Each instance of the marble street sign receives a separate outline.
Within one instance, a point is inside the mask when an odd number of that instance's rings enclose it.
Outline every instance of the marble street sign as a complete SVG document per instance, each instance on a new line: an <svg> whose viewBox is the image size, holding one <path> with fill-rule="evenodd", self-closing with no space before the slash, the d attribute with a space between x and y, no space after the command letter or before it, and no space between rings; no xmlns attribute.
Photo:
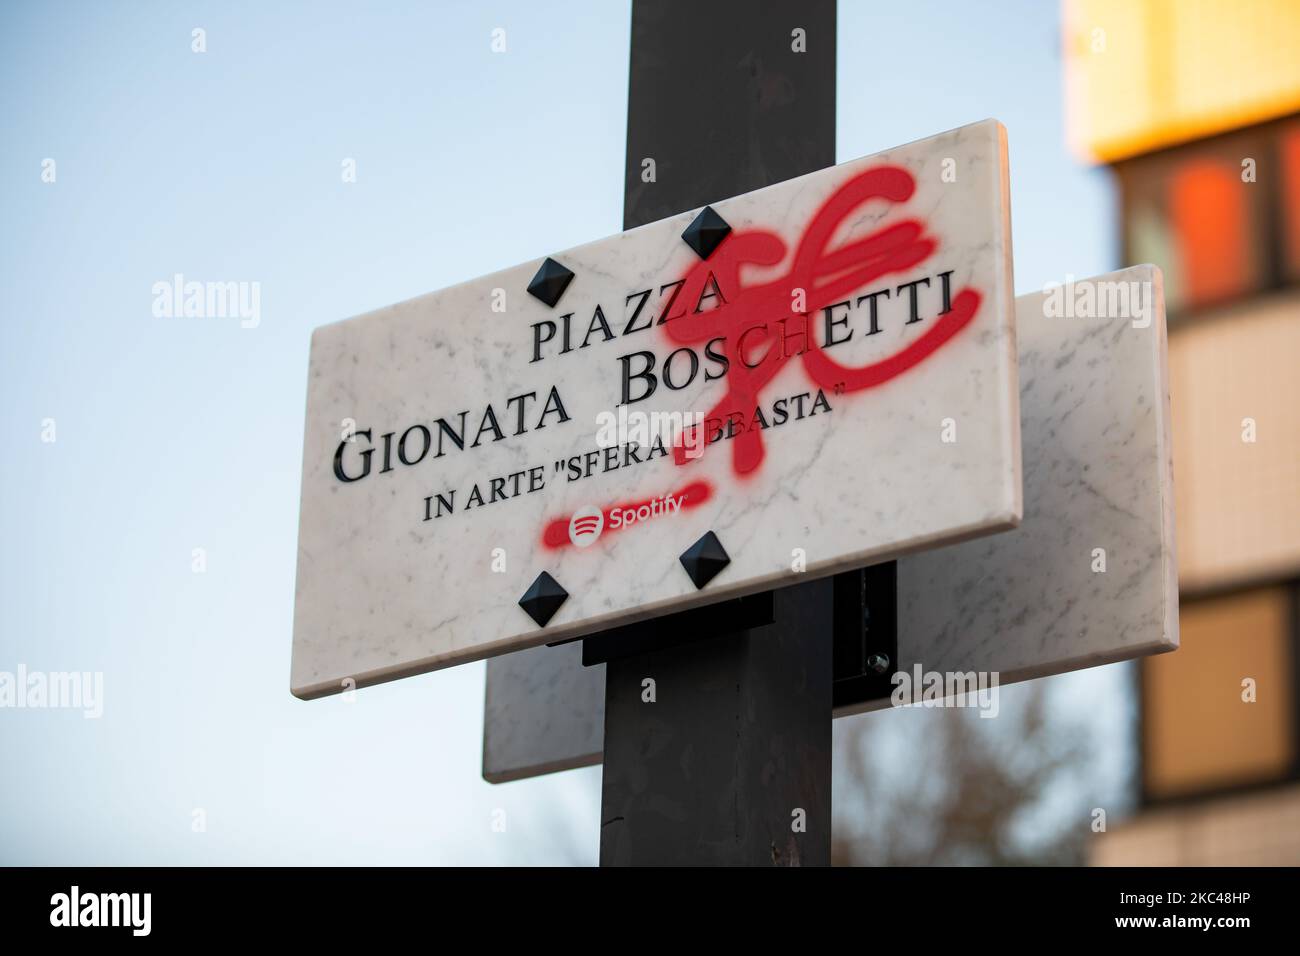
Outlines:
<svg viewBox="0 0 1300 956"><path fill-rule="evenodd" d="M898 561L898 664L906 673L998 671L1000 683L1049 675L1177 648L1178 628L1164 303L1160 270L1144 265L1016 298L1020 377L1025 503L1022 525L1010 532L905 557ZM579 653L568 646L536 649L488 662L484 739L484 777L495 782L600 762L603 739L604 667L581 668ZM837 717L888 705L882 697L836 710Z"/></svg>
<svg viewBox="0 0 1300 956"><path fill-rule="evenodd" d="M605 665L582 666L582 641L574 641L554 647L544 645L489 659L487 672L482 766L484 776L489 782L500 783L603 762Z"/></svg>
<svg viewBox="0 0 1300 956"><path fill-rule="evenodd" d="M1005 130L985 121L712 205L314 331L309 369L291 691L307 698L557 641L850 568L1016 526L1022 510Z"/></svg>
<svg viewBox="0 0 1300 956"><path fill-rule="evenodd" d="M1162 276L1156 266L1142 265L1017 299L1026 513L1021 526L1012 533L911 556L898 562L899 669L907 672L998 672L1002 683L1039 677L1175 649L1178 644L1178 598L1174 537L1171 439ZM882 699L844 713L886 704Z"/></svg>

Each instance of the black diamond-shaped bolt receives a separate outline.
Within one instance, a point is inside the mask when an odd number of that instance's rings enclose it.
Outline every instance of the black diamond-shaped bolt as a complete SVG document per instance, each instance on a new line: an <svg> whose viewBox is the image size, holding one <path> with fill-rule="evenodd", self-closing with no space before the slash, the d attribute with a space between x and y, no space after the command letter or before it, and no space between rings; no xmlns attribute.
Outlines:
<svg viewBox="0 0 1300 956"><path fill-rule="evenodd" d="M707 260L723 240L731 231L730 225L710 207L706 206L692 222L682 234L682 238L702 260Z"/></svg>
<svg viewBox="0 0 1300 956"><path fill-rule="evenodd" d="M528 292L548 306L553 308L559 300L574 277L574 272L549 257L547 257L527 287Z"/></svg>
<svg viewBox="0 0 1300 956"><path fill-rule="evenodd" d="M569 595L548 572L543 571L537 577L518 603L540 627L545 627Z"/></svg>
<svg viewBox="0 0 1300 956"><path fill-rule="evenodd" d="M715 533L710 530L692 545L680 556L679 560L696 587L700 590L730 563L730 558Z"/></svg>

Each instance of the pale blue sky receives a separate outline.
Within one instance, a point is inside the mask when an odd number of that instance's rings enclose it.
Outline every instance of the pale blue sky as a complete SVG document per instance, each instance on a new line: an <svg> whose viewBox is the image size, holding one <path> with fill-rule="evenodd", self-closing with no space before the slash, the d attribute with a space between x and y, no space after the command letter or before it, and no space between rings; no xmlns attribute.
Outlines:
<svg viewBox="0 0 1300 956"><path fill-rule="evenodd" d="M627 89L628 3L593 0L581 3L331 3L7 3L0 11L0 208L3 212L0 416L7 442L0 510L0 669L103 671L104 716L96 722L75 712L0 710L0 863L594 863L598 840L599 768L492 788L479 777L484 665L471 665L305 704L287 693L306 360L312 327L619 231ZM1057 8L1028 0L988 7L959 2L844 2L840 3L838 156L842 161L992 115L1010 130L1017 290L1116 267L1111 188L1105 173L1080 167L1064 150ZM236 319L154 319L151 285L172 276L261 283L261 325L243 330ZM508 53L490 52L492 28L506 29ZM207 549L207 573L191 573L191 550ZM191 53L192 28L207 30L207 53ZM358 182L341 183L343 159L356 159ZM57 182L41 182L43 159L57 161ZM207 832L191 832L193 809L206 811ZM56 420L57 442L40 441L45 418ZM494 809L506 810L506 833L491 830Z"/></svg>

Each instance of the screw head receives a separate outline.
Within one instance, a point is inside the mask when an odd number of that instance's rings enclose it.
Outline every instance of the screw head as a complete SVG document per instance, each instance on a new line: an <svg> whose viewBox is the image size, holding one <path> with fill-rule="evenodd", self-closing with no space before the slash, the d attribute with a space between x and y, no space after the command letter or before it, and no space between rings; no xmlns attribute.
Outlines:
<svg viewBox="0 0 1300 956"><path fill-rule="evenodd" d="M542 571L536 578L523 597L517 602L529 615L539 627L545 627L550 620L569 596L567 591L547 571Z"/></svg>
<svg viewBox="0 0 1300 956"><path fill-rule="evenodd" d="M868 657L866 663L869 668L879 674L884 674L890 666L891 662L888 655L881 653L874 653Z"/></svg>
<svg viewBox="0 0 1300 956"><path fill-rule="evenodd" d="M552 258L547 257L527 287L529 293L549 307L554 307L574 277L573 272Z"/></svg>
<svg viewBox="0 0 1300 956"><path fill-rule="evenodd" d="M730 563L730 558L715 533L710 530L678 557L680 562L697 588L701 589Z"/></svg>
<svg viewBox="0 0 1300 956"><path fill-rule="evenodd" d="M702 260L707 260L731 231L730 225L715 211L707 205L680 236Z"/></svg>

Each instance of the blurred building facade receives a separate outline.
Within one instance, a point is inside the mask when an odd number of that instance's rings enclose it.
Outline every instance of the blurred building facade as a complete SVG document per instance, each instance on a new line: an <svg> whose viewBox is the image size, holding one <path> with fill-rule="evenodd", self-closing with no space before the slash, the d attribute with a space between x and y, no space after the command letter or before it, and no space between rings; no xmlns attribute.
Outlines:
<svg viewBox="0 0 1300 956"><path fill-rule="evenodd" d="M1140 812L1095 840L1090 861L1105 865L1300 865L1300 2L1281 0L1074 0L1064 6L1070 142L1084 160L1109 164L1119 185L1122 262L1156 262L1164 272L1167 301L1180 599L1181 648L1140 664Z"/></svg>

